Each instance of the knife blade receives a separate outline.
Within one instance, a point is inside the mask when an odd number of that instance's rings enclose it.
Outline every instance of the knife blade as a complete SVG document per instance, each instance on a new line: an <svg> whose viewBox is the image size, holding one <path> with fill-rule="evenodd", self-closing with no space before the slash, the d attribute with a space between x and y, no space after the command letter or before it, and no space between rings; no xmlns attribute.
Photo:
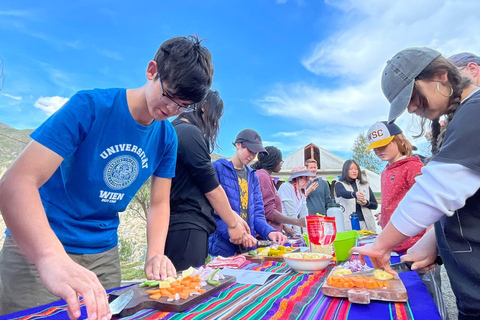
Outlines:
<svg viewBox="0 0 480 320"><path fill-rule="evenodd" d="M123 293L110 303L109 302L110 311L111 309L111 314L114 315L119 314L131 300L132 299L134 295L134 291L133 290L129 290L129 291Z"/></svg>

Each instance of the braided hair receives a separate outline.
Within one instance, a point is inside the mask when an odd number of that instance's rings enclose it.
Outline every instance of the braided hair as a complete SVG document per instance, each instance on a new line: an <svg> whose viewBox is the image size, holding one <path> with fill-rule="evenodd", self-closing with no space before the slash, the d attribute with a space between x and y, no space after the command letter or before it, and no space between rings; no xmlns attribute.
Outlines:
<svg viewBox="0 0 480 320"><path fill-rule="evenodd" d="M257 170L262 169L269 170L273 170L282 160L282 152L277 148L273 146L269 146L265 147L265 148L268 153L269 154L267 154L263 152L258 154L257 159L258 157L258 161L251 165L252 168Z"/></svg>
<svg viewBox="0 0 480 320"><path fill-rule="evenodd" d="M446 118L442 127L439 118L433 119L431 122L432 133L431 148L432 155L435 155L441 147L445 133L446 128L448 124L453 118L456 111L461 101L461 95L464 88L468 85L468 81L463 80L458 71L457 68L442 56L440 56L435 59L419 74L415 80L430 80L435 75L442 72L447 72L448 83L451 87L452 93L449 100L449 105L445 111ZM415 94L419 96L422 108L427 108L428 103L426 98L415 83L412 98ZM421 125L422 130L419 136L424 135L424 126L428 119L426 118L422 118Z"/></svg>

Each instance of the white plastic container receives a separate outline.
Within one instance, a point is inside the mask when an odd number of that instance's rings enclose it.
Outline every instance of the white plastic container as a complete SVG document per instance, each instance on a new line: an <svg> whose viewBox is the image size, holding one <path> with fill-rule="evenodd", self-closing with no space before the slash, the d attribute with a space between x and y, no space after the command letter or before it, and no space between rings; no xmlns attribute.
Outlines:
<svg viewBox="0 0 480 320"><path fill-rule="evenodd" d="M333 203L328 203L327 217L334 217L336 226L337 232L343 232L345 231L344 220L344 216L343 218L344 213L340 205L341 204Z"/></svg>

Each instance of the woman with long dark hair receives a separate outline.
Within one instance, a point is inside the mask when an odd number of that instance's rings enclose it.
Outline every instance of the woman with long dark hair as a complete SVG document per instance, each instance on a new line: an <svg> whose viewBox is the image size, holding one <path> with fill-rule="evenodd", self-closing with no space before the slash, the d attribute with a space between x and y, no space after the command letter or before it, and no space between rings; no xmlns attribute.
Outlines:
<svg viewBox="0 0 480 320"><path fill-rule="evenodd" d="M257 157L258 161L251 166L255 170L258 177L262 194L265 212L265 216L268 223L278 231L282 232L282 229L287 234L295 235L295 231L286 224L295 225L301 227L306 227L305 220L288 217L282 214L282 201L275 186L274 179L271 175L280 171L283 163L282 156L282 152L277 148L273 146L264 147L268 153L259 153Z"/></svg>
<svg viewBox="0 0 480 320"><path fill-rule="evenodd" d="M365 230L376 231L376 223L371 210L377 209L378 204L372 191L367 181L363 179L360 167L356 161L352 159L345 161L342 170L342 175L338 182L335 185L335 201L344 207L344 224L346 230L351 230L350 214L356 213L360 222L361 229Z"/></svg>
<svg viewBox="0 0 480 320"><path fill-rule="evenodd" d="M438 254L442 258L455 294L459 313L458 319L480 319L480 292L479 288L480 276L480 143L478 137L480 133L478 122L480 118L480 90L463 79L458 70L437 51L426 47L403 49L388 61L382 75L382 90L390 103L389 122L393 122L406 110L422 118L423 122L431 121L432 131L432 158L398 206L384 230L372 244L352 249L362 255L369 255L374 267L383 268L390 273L394 273L389 264L391 251L398 244L434 223L436 227L427 231L421 239L402 256L402 260L414 261L411 269L428 269L433 267ZM444 125L439 124L443 118Z"/></svg>
<svg viewBox="0 0 480 320"><path fill-rule="evenodd" d="M228 225L228 232L232 242L241 243L248 229L248 225L231 209L225 192L218 182L211 160L210 153L217 147L216 140L219 130L219 121L223 114L224 104L217 91L210 91L203 102L196 104L193 112L180 114L172 123L178 136L178 146L175 176L172 181L170 200L171 212L168 233L165 248L165 252L172 262L177 270L183 270L191 266L203 265L208 254L208 236L216 230L215 213Z"/></svg>

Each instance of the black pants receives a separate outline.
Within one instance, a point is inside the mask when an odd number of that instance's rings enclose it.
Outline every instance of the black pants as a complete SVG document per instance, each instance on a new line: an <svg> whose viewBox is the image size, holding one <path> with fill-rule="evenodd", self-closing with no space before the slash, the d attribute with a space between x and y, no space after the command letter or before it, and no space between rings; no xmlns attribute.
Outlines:
<svg viewBox="0 0 480 320"><path fill-rule="evenodd" d="M168 232L165 246L165 254L173 263L177 271L185 270L191 266L197 267L205 264L205 261L208 254L208 235L206 231L194 229L183 229L185 230L170 231Z"/></svg>

